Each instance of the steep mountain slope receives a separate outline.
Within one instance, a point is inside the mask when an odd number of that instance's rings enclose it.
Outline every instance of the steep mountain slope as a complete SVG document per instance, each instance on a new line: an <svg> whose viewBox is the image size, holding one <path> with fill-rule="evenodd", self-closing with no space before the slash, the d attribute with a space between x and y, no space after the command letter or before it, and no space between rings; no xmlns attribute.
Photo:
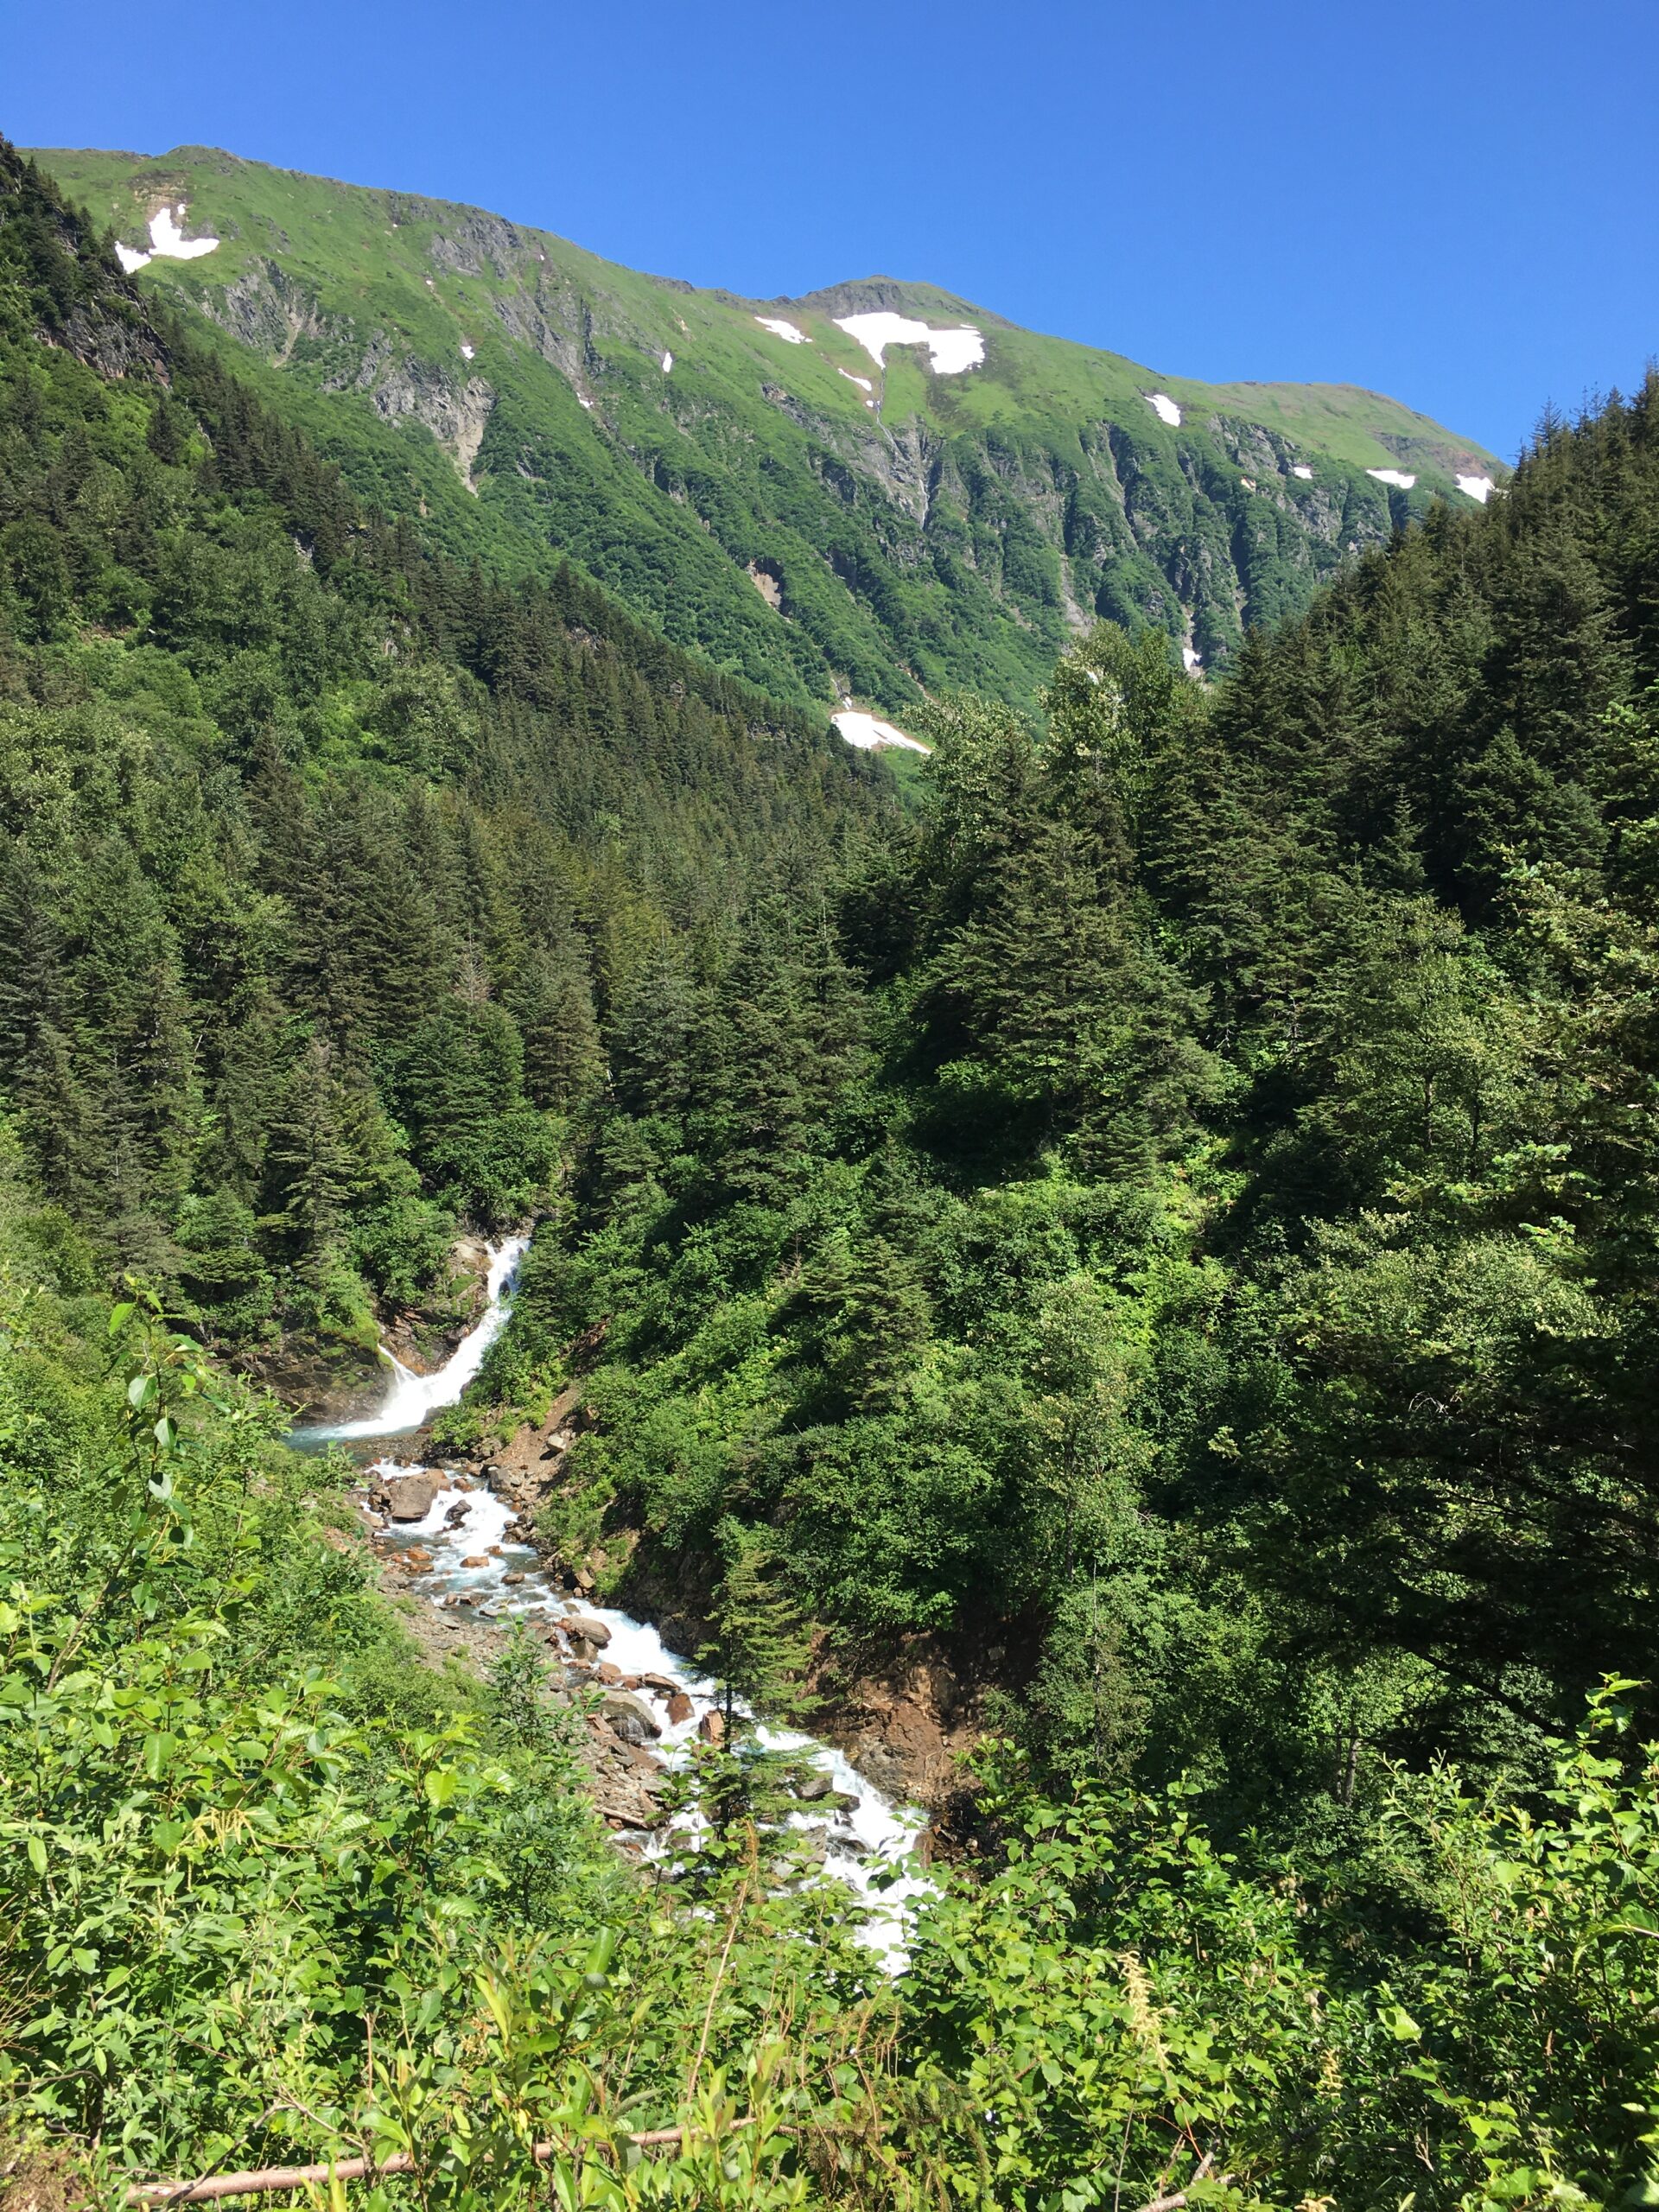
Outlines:
<svg viewBox="0 0 1659 2212"><path fill-rule="evenodd" d="M1209 666L1225 659L1247 626L1295 611L1350 553L1380 542L1436 495L1482 499L1498 467L1491 455L1392 401L1349 387L1198 384L1017 327L942 291L877 277L791 301L752 302L626 270L552 236L472 208L304 177L195 147L157 157L54 150L35 158L144 264L141 282L187 298L263 368L262 384L382 506L421 512L450 548L532 569L565 550L673 639L785 696L857 696L902 711L925 689L957 683L1027 698L1071 632L1096 614L1160 627Z"/></svg>
<svg viewBox="0 0 1659 2212"><path fill-rule="evenodd" d="M836 744L819 718L778 706L663 641L568 570L514 591L428 553L414 533L365 512L309 447L201 349L177 316L156 315L42 180L0 139L0 1179L26 1166L88 1286L105 1271L137 1268L208 1339L280 1368L295 1391L375 1368L376 1326L412 1308L442 1329L455 1314L454 1236L534 1211L559 1147L556 1119L598 1062L597 1020L664 941L693 961L718 960L757 892L785 882L797 899L881 825L886 771Z"/></svg>

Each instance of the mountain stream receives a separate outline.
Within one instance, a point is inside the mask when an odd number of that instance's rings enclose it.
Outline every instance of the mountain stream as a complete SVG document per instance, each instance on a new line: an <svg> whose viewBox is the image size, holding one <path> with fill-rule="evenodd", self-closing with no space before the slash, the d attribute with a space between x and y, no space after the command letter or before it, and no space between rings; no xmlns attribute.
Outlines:
<svg viewBox="0 0 1659 2212"><path fill-rule="evenodd" d="M448 1599L466 1599L475 1618L505 1624L516 1616L550 1622L576 1614L602 1623L611 1634L602 1656L627 1677L656 1677L629 1694L649 1707L660 1732L651 1751L669 1769L684 1763L703 1715L718 1706L717 1685L666 1648L653 1626L619 1610L570 1599L550 1580L536 1550L512 1532L519 1516L486 1488L444 1486L418 1523L393 1523L385 1533L385 1549L422 1547L433 1560L432 1570L421 1577L421 1593L435 1607ZM907 1907L931 1886L918 1868L877 1889L871 1879L879 1872L891 1873L909 1858L924 1821L919 1812L894 1804L860 1774L841 1751L801 1732L761 1726L757 1738L766 1749L793 1753L824 1775L834 1795L823 1805L806 1802L791 1818L793 1827L823 1833L824 1874L845 1884L865 1901L865 1938L894 1971L902 1967ZM490 1249L486 1312L442 1368L428 1376L416 1376L382 1347L393 1375L385 1402L375 1414L336 1425L296 1429L290 1440L302 1450L411 1433L422 1429L435 1411L457 1402L507 1320L513 1283L529 1240L513 1236ZM392 1479L429 1471L423 1463L387 1458L376 1461L371 1471ZM671 1721L664 1682L672 1683L690 1701L690 1715Z"/></svg>

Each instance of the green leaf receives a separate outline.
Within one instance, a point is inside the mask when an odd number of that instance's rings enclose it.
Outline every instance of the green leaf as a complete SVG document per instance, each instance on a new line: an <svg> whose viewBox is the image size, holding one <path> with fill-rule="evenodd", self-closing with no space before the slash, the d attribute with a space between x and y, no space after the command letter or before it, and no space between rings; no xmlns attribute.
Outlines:
<svg viewBox="0 0 1659 2212"><path fill-rule="evenodd" d="M35 1834L28 1838L28 1854L35 1872L43 1877L46 1873L48 1862L46 1847L43 1840Z"/></svg>

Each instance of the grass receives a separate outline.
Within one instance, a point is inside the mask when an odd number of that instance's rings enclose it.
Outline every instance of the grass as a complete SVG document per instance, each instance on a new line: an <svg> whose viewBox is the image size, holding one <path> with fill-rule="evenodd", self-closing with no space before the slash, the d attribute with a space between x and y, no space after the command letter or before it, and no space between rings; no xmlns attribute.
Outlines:
<svg viewBox="0 0 1659 2212"><path fill-rule="evenodd" d="M1365 470L1402 465L1420 475L1407 508L1454 491L1455 467L1497 469L1491 456L1395 402L1352 387L1205 384L1154 372L1114 353L1020 329L925 284L899 288L906 310L937 323L976 322L987 336L983 367L941 378L921 347L890 347L884 371L833 320L849 303L835 292L780 306L683 286L612 264L550 233L445 203L301 175L198 147L159 156L50 150L35 158L127 244L141 243L149 208L184 198L190 227L222 241L201 261L151 263L140 282L249 332L238 360L382 507L417 514L450 551L512 572L543 571L566 553L666 635L779 696L825 705L842 689L901 715L927 691L968 686L1028 702L1075 625L1098 613L1158 626L1221 660L1243 626L1300 606L1354 542L1385 540L1402 507ZM470 479L416 419L385 420L359 377L372 346L384 373L413 360L428 386L487 383L494 402ZM747 571L760 560L784 579L782 612L766 604ZM785 314L812 341L795 346L760 327L757 313ZM1176 431L1146 404L1147 390L1167 390L1186 413ZM877 411L842 371L873 380ZM1232 448L1270 455L1241 470Z"/></svg>

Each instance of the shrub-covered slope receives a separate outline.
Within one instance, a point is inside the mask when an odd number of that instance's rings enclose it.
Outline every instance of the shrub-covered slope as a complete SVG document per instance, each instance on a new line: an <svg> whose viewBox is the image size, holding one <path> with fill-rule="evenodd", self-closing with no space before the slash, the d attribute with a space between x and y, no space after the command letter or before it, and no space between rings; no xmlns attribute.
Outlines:
<svg viewBox="0 0 1659 2212"><path fill-rule="evenodd" d="M422 511L455 552L487 549L532 572L564 550L670 636L784 696L859 695L899 710L944 684L1028 702L1070 634L1097 616L1156 626L1215 665L1236 649L1244 627L1294 613L1324 578L1440 493L1466 503L1456 482L1500 474L1491 455L1393 401L1349 387L1203 384L1152 372L1119 356L1031 333L931 288L875 278L794 301L750 302L623 270L553 236L474 209L309 178L198 147L154 158L54 150L38 158L127 245L143 249L155 213L218 245L192 259L155 257L137 280L188 302L251 355L264 390L387 512ZM937 374L927 346L894 343L880 364L836 319L880 312L982 334L982 364ZM1368 472L1415 480L1407 491Z"/></svg>

